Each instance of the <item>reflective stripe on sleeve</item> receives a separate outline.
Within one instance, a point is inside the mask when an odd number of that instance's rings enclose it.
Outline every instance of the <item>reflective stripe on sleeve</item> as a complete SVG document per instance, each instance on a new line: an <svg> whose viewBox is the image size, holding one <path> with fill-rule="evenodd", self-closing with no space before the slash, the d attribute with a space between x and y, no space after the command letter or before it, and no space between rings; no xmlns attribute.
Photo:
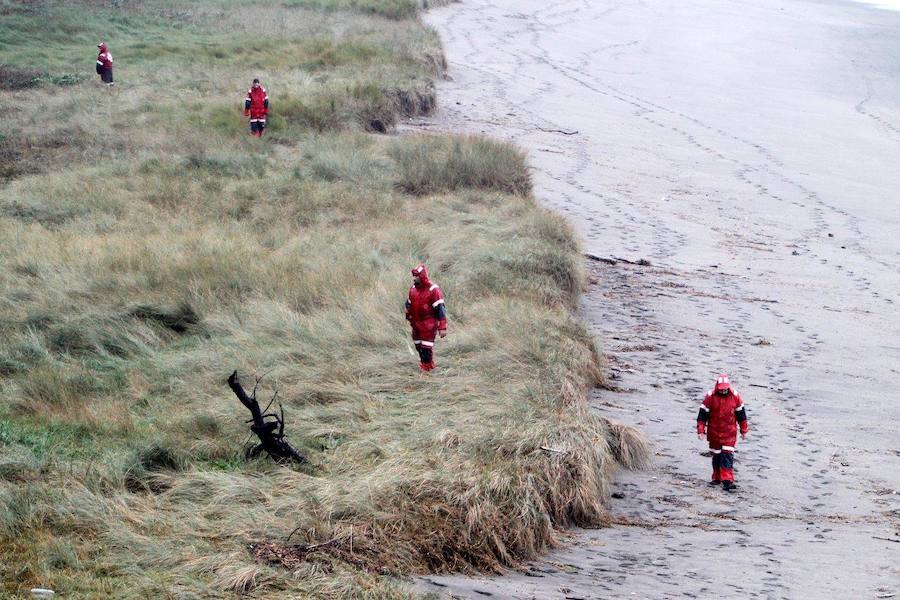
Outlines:
<svg viewBox="0 0 900 600"><path fill-rule="evenodd" d="M439 300L433 303L432 306L432 307L436 307L441 304L444 304L444 300L443 299L439 299Z"/></svg>

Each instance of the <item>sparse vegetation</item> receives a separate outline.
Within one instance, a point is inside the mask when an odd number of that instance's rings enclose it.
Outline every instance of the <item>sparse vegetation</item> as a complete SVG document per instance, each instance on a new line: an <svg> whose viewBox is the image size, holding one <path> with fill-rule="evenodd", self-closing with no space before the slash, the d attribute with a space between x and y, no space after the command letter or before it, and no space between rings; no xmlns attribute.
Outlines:
<svg viewBox="0 0 900 600"><path fill-rule="evenodd" d="M0 104L16 114L0 126L0 395L0 595L49 586L72 598L118 597L409 598L398 575L433 570L494 568L521 560L554 543L558 525L602 523L609 476L616 465L638 466L647 456L642 440L629 430L608 423L587 408L583 392L602 376L591 337L571 315L583 282L578 246L564 220L535 204L523 155L507 145L479 138L387 138L366 132L390 128L402 115L434 108L432 79L442 63L436 37L415 20L415 2L319 0L253 6L224 0L196 2L0 1L0 62L14 69L74 74L75 83L0 90ZM224 383L235 366L246 376L265 373L261 395L279 389L291 440L311 463L295 469L243 458L246 413ZM410 266L424 258L447 294L452 334L438 347L438 371L419 376L402 313ZM272 127L262 140L248 138L239 102L252 76L261 76L272 97ZM94 44L99 37L110 41L119 85L107 90L92 78Z"/></svg>

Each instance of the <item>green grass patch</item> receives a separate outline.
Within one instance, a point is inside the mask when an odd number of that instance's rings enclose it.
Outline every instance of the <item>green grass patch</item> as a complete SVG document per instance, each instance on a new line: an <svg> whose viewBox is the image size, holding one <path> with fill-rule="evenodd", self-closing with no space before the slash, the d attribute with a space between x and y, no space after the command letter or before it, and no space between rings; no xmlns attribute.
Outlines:
<svg viewBox="0 0 900 600"><path fill-rule="evenodd" d="M509 145L483 137L438 137L428 136L419 138L415 143L404 143L393 146L391 154L398 164L400 175L397 185L402 190L412 194L423 195L466 188L496 190L512 194L527 195L532 191L531 177L527 169L525 157L521 151Z"/></svg>
<svg viewBox="0 0 900 600"><path fill-rule="evenodd" d="M285 6L292 7L301 7L332 11L341 10L351 10L367 14L376 15L390 19L409 19L415 17L419 7L416 0L286 0Z"/></svg>

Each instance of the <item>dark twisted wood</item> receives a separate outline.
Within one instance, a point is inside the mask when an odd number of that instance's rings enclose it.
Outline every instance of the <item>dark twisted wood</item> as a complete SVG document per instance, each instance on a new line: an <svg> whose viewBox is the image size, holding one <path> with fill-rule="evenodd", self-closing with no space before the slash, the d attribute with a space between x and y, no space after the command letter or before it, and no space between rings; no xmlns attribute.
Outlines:
<svg viewBox="0 0 900 600"><path fill-rule="evenodd" d="M252 447L247 453L248 457L254 458L264 451L277 462L286 462L290 461L302 464L308 462L307 458L290 444L284 437L284 408L279 404L280 414L268 413L261 410L255 394L260 380L257 381L252 394L248 395L238 380L235 370L228 379L228 385L240 401L250 412L252 416L250 430L259 438L260 442ZM275 395L269 405L275 401Z"/></svg>

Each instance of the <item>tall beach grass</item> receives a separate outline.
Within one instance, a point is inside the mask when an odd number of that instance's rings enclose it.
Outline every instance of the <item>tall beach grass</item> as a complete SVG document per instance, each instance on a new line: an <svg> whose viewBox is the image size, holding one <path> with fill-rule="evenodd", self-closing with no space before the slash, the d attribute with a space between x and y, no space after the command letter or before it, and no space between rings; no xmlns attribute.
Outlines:
<svg viewBox="0 0 900 600"><path fill-rule="evenodd" d="M417 21L417 4L391 0L287 2L263 6L265 28L246 5L225 0L137 2L0 2L0 62L29 85L0 90L0 103L17 111L0 126L0 153L5 157L0 194L0 597L46 586L69 598L273 598L408 598L407 574L453 570L492 570L524 560L557 543L559 529L571 524L601 525L612 472L619 466L640 467L649 452L635 431L607 421L586 407L585 391L603 377L593 340L573 313L584 282L578 244L564 220L536 204L524 155L508 145L478 137L383 137L404 114L434 109L432 80L443 64L436 38ZM288 439L309 457L309 465L292 468L244 458L248 416L224 383L234 368L249 386L261 375L260 398L277 393L286 413ZM447 295L451 334L437 345L438 371L420 376L402 312L411 267L423 259ZM260 141L247 136L239 104L252 75L267 83L274 107L270 130ZM100 36L111 43L120 83L108 90L91 76L93 45ZM69 72L74 84L47 82Z"/></svg>

